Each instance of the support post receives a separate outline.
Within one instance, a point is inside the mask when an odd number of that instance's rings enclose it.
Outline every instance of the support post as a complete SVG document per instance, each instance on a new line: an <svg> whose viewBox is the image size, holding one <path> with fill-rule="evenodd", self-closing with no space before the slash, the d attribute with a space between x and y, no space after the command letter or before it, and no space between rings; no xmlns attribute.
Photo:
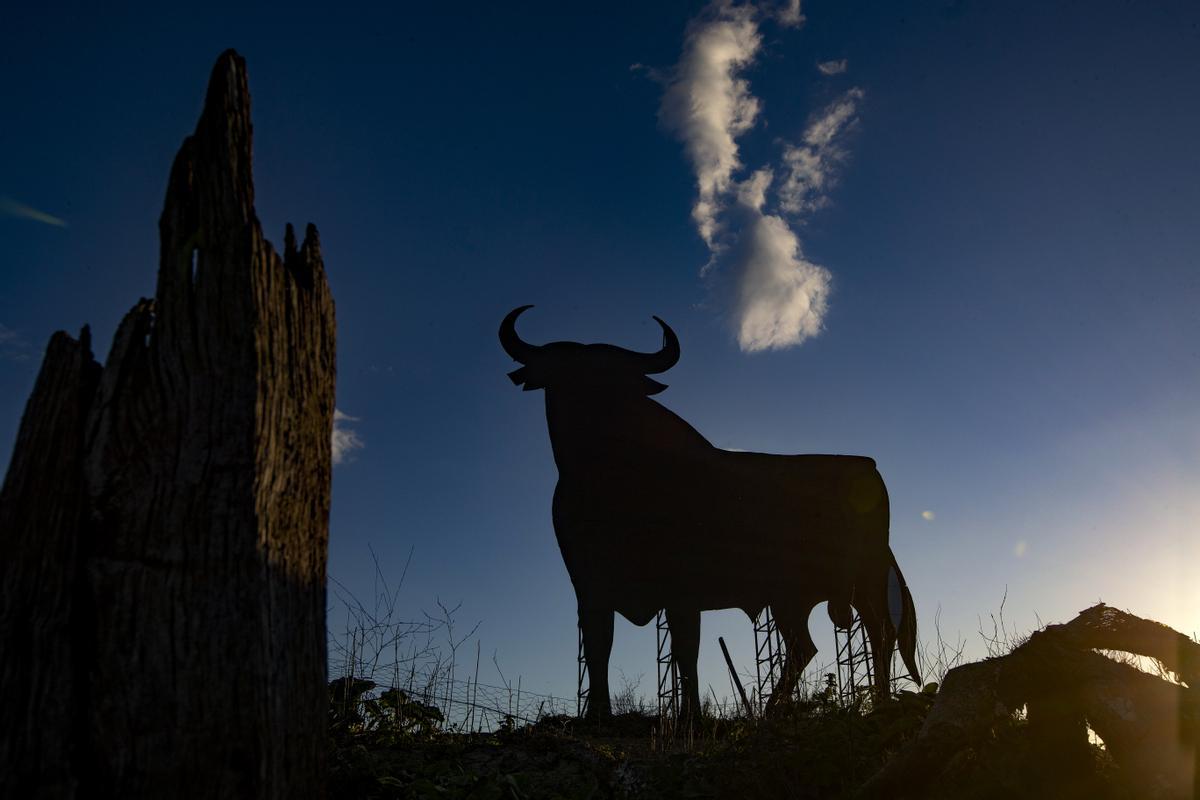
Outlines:
<svg viewBox="0 0 1200 800"><path fill-rule="evenodd" d="M576 716L581 718L587 714L590 689L590 683L584 649L584 642L582 626L580 625L578 629L577 681L577 701Z"/></svg>
<svg viewBox="0 0 1200 800"><path fill-rule="evenodd" d="M760 714L765 707L766 703L782 676L786 653L783 640L778 630L769 605L754 619L754 629L756 660L757 698Z"/></svg>
<svg viewBox="0 0 1200 800"><path fill-rule="evenodd" d="M660 609L656 617L657 653L658 714L660 718L674 719L678 715L681 704L678 668L672 653L670 632L666 620L665 612Z"/></svg>

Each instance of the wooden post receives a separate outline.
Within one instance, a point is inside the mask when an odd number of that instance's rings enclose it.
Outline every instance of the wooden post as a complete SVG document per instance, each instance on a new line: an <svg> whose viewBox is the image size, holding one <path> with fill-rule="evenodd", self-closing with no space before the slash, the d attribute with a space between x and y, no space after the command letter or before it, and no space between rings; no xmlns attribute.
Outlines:
<svg viewBox="0 0 1200 800"><path fill-rule="evenodd" d="M719 644L728 668L729 673L739 695L748 717L753 717L753 708L747 697L742 684L737 674L723 637L718 637Z"/></svg>
<svg viewBox="0 0 1200 800"><path fill-rule="evenodd" d="M89 336L54 335L26 410L0 498L0 663L0 796L315 798L323 795L325 720L325 583L334 398L335 315L314 226L298 246L289 225L281 258L264 237L254 209L250 109L245 61L229 50L216 63L197 130L184 141L172 168L160 225L160 257L156 297L138 302L120 324L103 371L91 358Z"/></svg>

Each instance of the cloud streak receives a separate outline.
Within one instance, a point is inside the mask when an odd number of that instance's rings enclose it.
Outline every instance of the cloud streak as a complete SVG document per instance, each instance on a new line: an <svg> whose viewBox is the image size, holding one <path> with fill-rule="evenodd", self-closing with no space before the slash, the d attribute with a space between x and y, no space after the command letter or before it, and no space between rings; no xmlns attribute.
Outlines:
<svg viewBox="0 0 1200 800"><path fill-rule="evenodd" d="M713 0L686 27L681 57L669 76L658 114L663 127L681 141L696 178L697 194L691 216L711 255L701 273L730 321L741 350L747 352L794 347L820 332L827 307L831 277L827 269L806 259L796 228L810 213L828 204L827 192L835 183L836 169L847 155L839 140L854 124L862 90L852 89L811 120L800 144L784 144L778 181L775 167L760 167L744 179L738 139L760 119L762 104L752 93L745 72L754 65L762 47L761 22L770 19L785 27L799 26L804 20L798 1L761 9L753 4L734 5L728 0Z"/></svg>
<svg viewBox="0 0 1200 800"><path fill-rule="evenodd" d="M63 219L4 196L0 196L0 215L24 219L62 228L68 227L68 223Z"/></svg>
<svg viewBox="0 0 1200 800"><path fill-rule="evenodd" d="M352 452L364 448L365 444L356 431L348 427L346 423L359 421L359 418L353 417L335 409L332 436L332 464L337 465L352 460Z"/></svg>
<svg viewBox="0 0 1200 800"><path fill-rule="evenodd" d="M809 123L803 137L803 143L798 145L785 144L782 158L788 172L778 192L780 210L794 216L808 215L830 204L828 192L835 185L839 167L848 154L841 142L846 132L856 124L858 106L864 95L861 89L853 88L846 92Z"/></svg>
<svg viewBox="0 0 1200 800"><path fill-rule="evenodd" d="M848 67L848 59L841 59L839 60L831 60L817 63L817 68L820 73L827 76L832 76L844 73Z"/></svg>
<svg viewBox="0 0 1200 800"><path fill-rule="evenodd" d="M0 323L0 360L4 361L21 362L29 361L32 356L33 349L25 337L16 331Z"/></svg>
<svg viewBox="0 0 1200 800"><path fill-rule="evenodd" d="M801 0L786 0L775 10L775 17L779 24L785 27L800 27L807 20L801 10Z"/></svg>
<svg viewBox="0 0 1200 800"><path fill-rule="evenodd" d="M755 9L752 5L736 6L724 2L711 4L687 26L683 54L665 91L660 108L660 121L682 140L697 179L698 195L691 214L704 241L712 248L716 234L722 197L730 189L733 173L741 167L736 139L752 127L759 113L759 101L750 93L748 82L740 76L741 71L753 63L761 44Z"/></svg>

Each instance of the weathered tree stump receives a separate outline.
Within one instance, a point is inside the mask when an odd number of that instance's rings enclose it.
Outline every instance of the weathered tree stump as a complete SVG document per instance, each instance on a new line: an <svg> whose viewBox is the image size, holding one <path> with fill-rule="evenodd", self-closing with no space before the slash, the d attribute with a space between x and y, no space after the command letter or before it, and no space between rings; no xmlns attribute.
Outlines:
<svg viewBox="0 0 1200 800"><path fill-rule="evenodd" d="M231 50L217 60L196 132L184 141L172 169L160 225L161 252L156 297L137 303L120 324L104 369L93 361L86 327L79 340L55 333L24 415L0 501L0 777L0 797L315 797L323 794L325 721L325 589L335 365L335 322L316 230L311 225L298 248L289 225L282 259L264 238L253 206L250 106L244 60Z"/></svg>

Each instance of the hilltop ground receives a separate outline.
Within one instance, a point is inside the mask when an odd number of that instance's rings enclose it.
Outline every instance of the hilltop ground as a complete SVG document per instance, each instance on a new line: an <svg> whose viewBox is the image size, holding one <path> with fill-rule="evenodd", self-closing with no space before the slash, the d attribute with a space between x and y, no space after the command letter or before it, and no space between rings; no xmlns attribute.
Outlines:
<svg viewBox="0 0 1200 800"><path fill-rule="evenodd" d="M744 798L850 798L891 756L916 735L935 697L932 685L923 693L906 692L872 710L841 708L824 697L799 703L774 718L729 720L705 718L694 735L662 733L656 716L626 713L599 729L565 717L552 717L522 728L506 728L490 735L374 729L340 730L331 738L332 778L330 796L341 798ZM1025 721L1015 718L997 727L986 748L964 750L920 796L934 798L1078 797L1099 798L1123 796L1111 789L1112 764L1101 747L1094 747L1092 770L1074 776L1048 775L1031 749Z"/></svg>
<svg viewBox="0 0 1200 800"><path fill-rule="evenodd" d="M331 683L330 796L338 798L750 798L1024 798L1152 798L1156 800L1195 798L1199 709L1193 688L1200 680L1200 644L1167 627L1101 604L1084 611L1067 624L1049 626L990 658L950 669L941 683L883 698L840 704L833 687L785 705L772 714L728 719L704 713L694 727L675 725L643 710L622 714L600 726L563 716L548 716L521 727L508 717L494 733L448 731L440 710L392 689L373 696L371 682L340 679Z"/></svg>

